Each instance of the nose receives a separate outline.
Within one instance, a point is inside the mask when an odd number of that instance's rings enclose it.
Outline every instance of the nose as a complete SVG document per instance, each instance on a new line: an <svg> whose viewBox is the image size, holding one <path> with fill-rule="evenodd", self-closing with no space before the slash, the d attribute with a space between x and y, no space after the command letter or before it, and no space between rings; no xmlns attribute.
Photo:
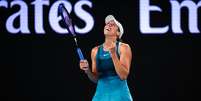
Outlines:
<svg viewBox="0 0 201 101"><path fill-rule="evenodd" d="M112 24L109 24L109 27L112 27Z"/></svg>
<svg viewBox="0 0 201 101"><path fill-rule="evenodd" d="M107 23L106 26L111 27L112 27L112 24L111 23Z"/></svg>

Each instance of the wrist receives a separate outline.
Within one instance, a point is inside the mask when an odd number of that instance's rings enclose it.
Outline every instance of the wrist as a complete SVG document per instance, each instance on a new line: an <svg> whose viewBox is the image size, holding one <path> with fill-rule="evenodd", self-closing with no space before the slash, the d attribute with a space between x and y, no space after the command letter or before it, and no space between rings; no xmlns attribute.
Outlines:
<svg viewBox="0 0 201 101"><path fill-rule="evenodd" d="M111 57L115 57L116 56L116 52L112 51L110 53Z"/></svg>
<svg viewBox="0 0 201 101"><path fill-rule="evenodd" d="M89 68L83 71L87 74L90 73L90 69Z"/></svg>

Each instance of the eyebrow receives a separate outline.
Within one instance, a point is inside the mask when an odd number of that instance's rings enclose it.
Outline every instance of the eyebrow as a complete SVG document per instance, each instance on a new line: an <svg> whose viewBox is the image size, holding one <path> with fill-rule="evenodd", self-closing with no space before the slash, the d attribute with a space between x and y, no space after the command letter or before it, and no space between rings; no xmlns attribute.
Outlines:
<svg viewBox="0 0 201 101"><path fill-rule="evenodd" d="M110 21L105 24L111 23L114 23L115 25L115 22L112 22Z"/></svg>

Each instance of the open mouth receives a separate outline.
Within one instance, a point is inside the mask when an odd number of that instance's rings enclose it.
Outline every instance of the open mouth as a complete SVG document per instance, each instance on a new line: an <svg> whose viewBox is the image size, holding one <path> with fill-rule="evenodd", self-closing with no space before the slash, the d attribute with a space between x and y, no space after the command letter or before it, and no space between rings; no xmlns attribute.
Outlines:
<svg viewBox="0 0 201 101"><path fill-rule="evenodd" d="M107 32L108 31L112 30L110 28L106 28Z"/></svg>

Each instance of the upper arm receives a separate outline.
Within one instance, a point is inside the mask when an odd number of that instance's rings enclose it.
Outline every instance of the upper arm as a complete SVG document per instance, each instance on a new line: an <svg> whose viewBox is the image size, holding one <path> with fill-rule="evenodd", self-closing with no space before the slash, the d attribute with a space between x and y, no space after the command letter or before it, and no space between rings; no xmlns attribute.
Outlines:
<svg viewBox="0 0 201 101"><path fill-rule="evenodd" d="M97 76L97 72L96 63L96 55L98 50L98 46L94 47L91 51L91 55L92 65L92 73L96 76Z"/></svg>
<svg viewBox="0 0 201 101"><path fill-rule="evenodd" d="M120 60L121 64L128 70L129 73L132 58L132 52L130 46L128 44L122 43L120 47Z"/></svg>

